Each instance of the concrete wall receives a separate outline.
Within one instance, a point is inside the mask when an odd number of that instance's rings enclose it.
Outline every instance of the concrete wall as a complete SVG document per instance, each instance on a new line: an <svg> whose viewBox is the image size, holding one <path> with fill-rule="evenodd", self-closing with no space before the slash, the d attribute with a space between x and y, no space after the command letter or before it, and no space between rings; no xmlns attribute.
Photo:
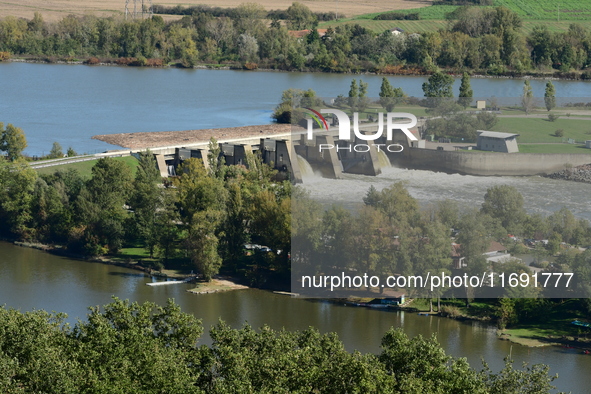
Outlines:
<svg viewBox="0 0 591 394"><path fill-rule="evenodd" d="M591 163L591 155L585 154L553 154L519 153L457 152L431 150L411 148L406 148L403 152L396 157L395 165L399 167L463 174L493 176L491 175L508 176L535 175L548 174L562 170L567 166L576 166Z"/></svg>

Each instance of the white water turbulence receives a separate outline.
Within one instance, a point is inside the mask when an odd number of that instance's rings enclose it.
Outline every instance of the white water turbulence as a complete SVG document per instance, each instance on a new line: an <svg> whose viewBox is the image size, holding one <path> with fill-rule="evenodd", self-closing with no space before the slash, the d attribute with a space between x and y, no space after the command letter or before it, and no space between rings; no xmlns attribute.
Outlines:
<svg viewBox="0 0 591 394"><path fill-rule="evenodd" d="M591 220L588 197L591 193L591 184L580 183L546 178L538 176L517 177L503 176L474 176L419 170L411 170L393 167L382 167L382 174L376 177L343 173L343 179L330 179L317 177L306 179L303 184L304 188L310 191L311 197L328 207L334 204L341 205L348 209L354 209L363 203L362 199L372 185L379 191L397 182L403 182L411 195L419 201L423 209L438 201L449 199L457 202L460 210L480 209L488 188L500 185L509 185L514 187L524 196L524 207L529 214L538 213L548 216L566 206L578 218Z"/></svg>
<svg viewBox="0 0 591 394"><path fill-rule="evenodd" d="M301 175L303 178L314 177L316 176L313 170L313 169L309 163L305 158L300 155L297 155L297 158L298 164L300 168Z"/></svg>
<svg viewBox="0 0 591 394"><path fill-rule="evenodd" d="M378 159L379 164L382 169L386 168L391 167L391 163L390 160L386 154L383 150L379 150L377 153Z"/></svg>

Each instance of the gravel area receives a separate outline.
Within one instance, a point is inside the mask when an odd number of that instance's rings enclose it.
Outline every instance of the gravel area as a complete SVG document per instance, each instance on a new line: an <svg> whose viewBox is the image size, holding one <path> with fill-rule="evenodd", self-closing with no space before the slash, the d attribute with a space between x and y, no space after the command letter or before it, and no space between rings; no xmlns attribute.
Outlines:
<svg viewBox="0 0 591 394"><path fill-rule="evenodd" d="M247 126L227 128L176 131L127 133L96 135L91 138L130 149L141 149L168 146L199 143L209 141L212 136L218 140L234 139L239 138L259 135L263 138L277 134L290 133L291 129L291 125L287 124L272 124L268 125Z"/></svg>

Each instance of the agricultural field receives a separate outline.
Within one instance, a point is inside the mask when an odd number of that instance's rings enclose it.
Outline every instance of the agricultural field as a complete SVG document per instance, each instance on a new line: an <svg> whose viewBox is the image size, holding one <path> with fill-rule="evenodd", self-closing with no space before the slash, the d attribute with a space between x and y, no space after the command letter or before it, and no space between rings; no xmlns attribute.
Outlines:
<svg viewBox="0 0 591 394"><path fill-rule="evenodd" d="M499 6L501 5L511 9L525 19L530 19L570 21L588 20L591 19L591 1L585 0L534 0L495 0L495 5Z"/></svg>
<svg viewBox="0 0 591 394"><path fill-rule="evenodd" d="M35 12L41 12L45 19L49 21L58 20L69 14L80 16L87 14L93 14L98 16L123 15L125 7L125 0L1 0L0 5L0 19L9 15L31 19ZM299 1L307 6L314 12L325 12L338 11L338 15L344 15L348 17L370 13L377 13L401 9L428 7L432 2L421 0L304 0ZM202 4L219 7L234 7L249 1L241 0L152 0L153 4L172 6L191 6ZM292 4L294 0L256 0L250 1L260 4L267 10L286 9ZM132 5L133 0L129 0Z"/></svg>
<svg viewBox="0 0 591 394"><path fill-rule="evenodd" d="M523 19L523 26L522 31L527 34L532 30L534 26L542 24L548 27L550 31L567 31L570 23L578 23L587 28L591 28L591 1L583 0L561 0L558 7L555 0L541 0L537 1L527 0L495 0L495 6L504 6L518 13ZM445 18L447 14L455 10L458 6L435 5L427 7L398 10L393 9L388 10L406 14L411 13L418 13L421 20L372 20L381 12L374 12L342 19L336 22L327 22L320 24L321 28L335 27L341 24L356 23L377 33L393 28L398 27L410 33L432 32L447 27L448 23Z"/></svg>
<svg viewBox="0 0 591 394"><path fill-rule="evenodd" d="M377 20L367 19L349 18L333 22L325 22L320 24L319 27L325 29L329 27L335 27L342 24L358 24L363 27L367 28L377 33L397 27L402 29L409 33L417 33L432 32L444 29L448 26L448 21L444 20ZM567 31L569 27L573 22L581 25L588 29L591 29L591 18L588 20L567 21L529 20L523 20L522 33L528 34L533 30L534 26L541 25L547 26L549 30L554 32L563 31Z"/></svg>

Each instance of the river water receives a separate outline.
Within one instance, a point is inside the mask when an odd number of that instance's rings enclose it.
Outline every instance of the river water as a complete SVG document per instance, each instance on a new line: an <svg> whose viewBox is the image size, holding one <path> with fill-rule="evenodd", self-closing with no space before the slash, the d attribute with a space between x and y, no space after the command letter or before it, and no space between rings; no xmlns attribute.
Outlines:
<svg viewBox="0 0 591 394"><path fill-rule="evenodd" d="M29 146L25 152L31 155L47 154L55 140L65 148L72 146L76 151L92 153L118 148L103 142L89 139L92 135L117 133L182 130L253 125L270 123L271 112L281 99L282 91L289 88L314 89L320 97L335 97L340 94L347 95L352 78L361 78L369 84L368 97L378 97L382 76L370 75L214 70L161 69L53 64L0 63L0 122L11 123L22 128L27 135ZM475 79L471 83L475 97L521 97L523 81L508 79ZM558 97L591 97L588 81L554 81ZM389 78L393 86L402 87L408 96L423 97L421 86L426 77L397 76ZM532 80L532 87L535 97L543 97L545 80ZM459 90L459 80L455 80L454 92Z"/></svg>
<svg viewBox="0 0 591 394"><path fill-rule="evenodd" d="M591 357L576 350L557 347L528 348L497 339L494 326L473 322L461 322L444 318L419 316L413 313L382 311L293 298L264 291L252 289L200 295L185 292L194 285L184 284L151 287L145 285L151 278L140 272L119 267L70 259L31 249L0 242L0 304L23 310L42 309L69 313L69 323L74 323L79 318L84 319L89 306L103 305L111 301L111 295L140 302L150 301L163 305L168 298L174 298L184 312L191 313L201 319L206 330L222 319L236 329L247 323L257 328L266 324L275 329L302 330L312 326L323 332L337 332L348 350L378 353L381 337L391 327L401 327L409 336L437 334L439 341L448 353L457 357L466 357L474 368L480 369L482 357L495 372L502 368L504 357L511 354L518 368L522 362L550 364L552 373L561 375L556 384L559 389L579 393L589 392L586 376L591 369ZM200 343L211 344L210 339L206 334Z"/></svg>

